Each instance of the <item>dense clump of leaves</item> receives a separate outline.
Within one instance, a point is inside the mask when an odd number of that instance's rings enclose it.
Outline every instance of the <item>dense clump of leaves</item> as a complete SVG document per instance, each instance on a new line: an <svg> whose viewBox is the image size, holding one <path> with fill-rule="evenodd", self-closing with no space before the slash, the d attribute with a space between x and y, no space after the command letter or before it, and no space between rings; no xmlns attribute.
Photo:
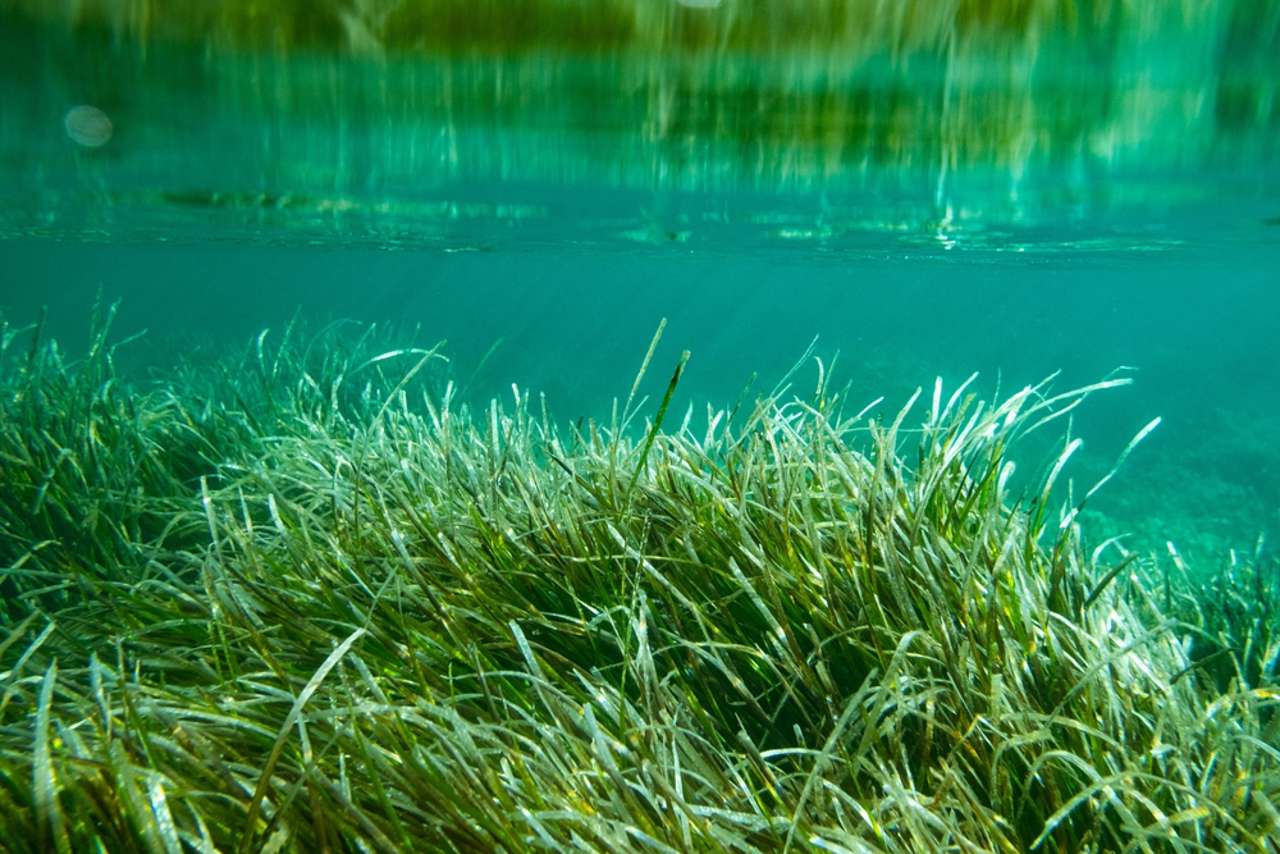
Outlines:
<svg viewBox="0 0 1280 854"><path fill-rule="evenodd" d="M117 377L104 331L74 365L41 340L22 353L19 333L4 330L0 485L6 594L0 629L0 837L58 850L561 850L1119 850L1263 850L1277 838L1280 772L1269 674L1216 681L1179 641L1185 622L1124 556L1110 565L1081 551L1074 507L1054 513L1055 483L1077 442L1070 440L1027 496L1012 495L1010 446L1120 379L1057 395L1041 384L989 405L962 388L877 421L821 380L814 395L798 399L784 385L749 407L674 420L668 408L686 361L682 358L652 419L641 424L635 386L609 422L565 431L525 394L475 410L458 404L454 386L426 380L437 350L386 350L340 326L304 346L293 333L273 348L263 335L240 361L140 387Z"/></svg>

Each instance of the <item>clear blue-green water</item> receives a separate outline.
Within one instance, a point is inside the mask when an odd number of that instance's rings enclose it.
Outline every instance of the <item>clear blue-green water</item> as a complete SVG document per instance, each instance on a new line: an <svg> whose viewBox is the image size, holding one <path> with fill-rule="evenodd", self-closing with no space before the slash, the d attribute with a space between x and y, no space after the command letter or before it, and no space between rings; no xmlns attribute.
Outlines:
<svg viewBox="0 0 1280 854"><path fill-rule="evenodd" d="M309 45L290 50L135 37L126 28L0 16L0 313L14 324L33 323L47 307L47 329L70 344L84 340L95 296L121 301L117 335L148 331L129 351L140 373L197 354L242 347L262 329L345 318L393 324L417 344L445 339L454 370L476 399L509 394L512 383L544 394L559 417L601 416L628 388L659 320L669 321L645 389L659 396L682 349L692 353L678 405L731 404L750 380L768 390L810 346L867 402L884 394L888 411L938 376L951 388L976 371L987 395L1061 372L1060 387L1093 382L1122 367L1135 385L1091 399L1072 428L1086 440L1072 473L1083 482L1104 473L1133 434L1156 415L1164 418L1084 519L1094 539L1125 531L1138 548L1160 550L1167 539L1206 565L1280 527L1280 70L1274 14L1243 28L1237 15L1188 12L1093 33L850 48L792 46L770 50L546 47L364 54ZM75 105L92 105L111 119L111 139L97 148L75 141L66 116ZM797 375L797 388L817 381L812 362Z"/></svg>

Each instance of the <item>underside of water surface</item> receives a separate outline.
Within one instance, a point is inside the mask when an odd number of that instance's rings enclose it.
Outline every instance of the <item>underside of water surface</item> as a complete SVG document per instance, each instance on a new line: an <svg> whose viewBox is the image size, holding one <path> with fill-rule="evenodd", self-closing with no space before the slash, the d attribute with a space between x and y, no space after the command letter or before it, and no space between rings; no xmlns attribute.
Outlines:
<svg viewBox="0 0 1280 854"><path fill-rule="evenodd" d="M17 851L1274 851L1280 843L1280 570L1271 544L1280 527L1280 7L1275 1L886 3L869 0L339 0L321 3L0 0L0 847Z"/></svg>

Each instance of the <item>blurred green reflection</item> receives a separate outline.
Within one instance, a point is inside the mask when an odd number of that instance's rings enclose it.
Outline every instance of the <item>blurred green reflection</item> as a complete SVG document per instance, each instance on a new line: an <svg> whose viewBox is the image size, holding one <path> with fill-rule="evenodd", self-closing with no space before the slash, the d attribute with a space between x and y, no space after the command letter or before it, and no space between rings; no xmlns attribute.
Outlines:
<svg viewBox="0 0 1280 854"><path fill-rule="evenodd" d="M362 0L323 6L298 2L159 3L136 0L60 3L2 0L6 111L0 122L3 232L124 236L223 228L230 239L365 240L382 245L446 240L462 246L509 239L542 240L538 223L571 224L584 241L698 242L723 236L834 247L882 242L1011 250L1105 247L1158 248L1201 232L1204 202L1231 197L1237 215L1265 220L1267 187L1275 187L1280 118L1280 3L1270 0L1227 2L723 2ZM64 118L82 104L103 111L111 142L78 145ZM557 187L614 189L569 206Z"/></svg>

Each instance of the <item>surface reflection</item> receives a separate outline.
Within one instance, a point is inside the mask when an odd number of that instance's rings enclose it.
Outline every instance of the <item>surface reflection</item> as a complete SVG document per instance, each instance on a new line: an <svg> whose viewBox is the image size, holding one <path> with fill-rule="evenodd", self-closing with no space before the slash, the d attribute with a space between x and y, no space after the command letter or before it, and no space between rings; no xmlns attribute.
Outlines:
<svg viewBox="0 0 1280 854"><path fill-rule="evenodd" d="M313 14L283 3L267 21L250 2L170 10L143 0L52 5L3 1L6 111L0 122L4 234L179 238L185 228L235 239L465 245L545 239L538 222L553 221L589 243L707 243L727 238L840 250L880 245L1030 251L1165 247L1199 239L1220 220L1225 198L1234 240L1273 240L1261 224L1278 213L1266 205L1278 186L1280 4L1266 0L1216 4L1018 3L898 4L892 13L872 3L593 4L509 3L367 2Z"/></svg>

